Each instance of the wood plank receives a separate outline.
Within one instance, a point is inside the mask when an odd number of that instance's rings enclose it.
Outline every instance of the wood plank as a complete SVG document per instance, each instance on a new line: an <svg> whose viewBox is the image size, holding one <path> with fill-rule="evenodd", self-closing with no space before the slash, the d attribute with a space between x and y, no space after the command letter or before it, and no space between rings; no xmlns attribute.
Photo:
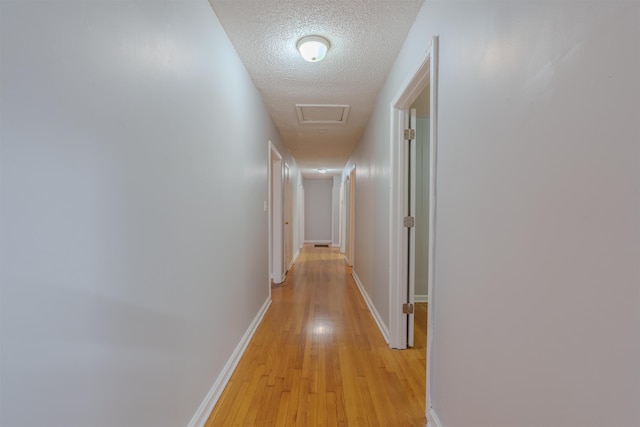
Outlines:
<svg viewBox="0 0 640 427"><path fill-rule="evenodd" d="M206 427L238 425L274 426L425 426L425 376L427 303L416 304L415 319L415 347L407 350L391 350L384 341L351 275L351 271L336 248L316 248L306 245L282 286L272 287L272 304L207 422Z"/></svg>

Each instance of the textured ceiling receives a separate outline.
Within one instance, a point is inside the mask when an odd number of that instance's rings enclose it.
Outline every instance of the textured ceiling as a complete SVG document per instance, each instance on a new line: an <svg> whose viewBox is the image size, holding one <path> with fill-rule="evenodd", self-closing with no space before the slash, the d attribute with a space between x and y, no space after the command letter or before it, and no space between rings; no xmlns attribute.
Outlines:
<svg viewBox="0 0 640 427"><path fill-rule="evenodd" d="M286 144L306 177L316 172L316 168L327 168L330 173L338 173L344 166L361 135L373 109L375 101L410 27L424 0L209 0L212 6L262 96L267 107ZM350 106L346 124L300 124L295 104L345 104ZM328 39L332 45L323 62L309 63L303 60L296 49L296 43L302 36L319 35Z"/></svg>

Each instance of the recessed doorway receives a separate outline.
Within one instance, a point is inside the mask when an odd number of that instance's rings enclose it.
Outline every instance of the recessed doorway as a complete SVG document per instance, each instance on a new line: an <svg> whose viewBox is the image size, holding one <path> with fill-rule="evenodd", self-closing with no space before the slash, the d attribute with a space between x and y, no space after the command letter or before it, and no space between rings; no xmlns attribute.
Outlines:
<svg viewBox="0 0 640 427"><path fill-rule="evenodd" d="M422 58L416 58L416 67L408 73L406 81L400 88L391 105L391 142L392 164L390 251L390 301L389 344L392 348L403 349L414 344L414 321L416 313L416 274L422 282L426 275L427 295L419 294L423 300L428 298L426 352L427 389L426 394L427 416L429 420L431 377L431 356L433 344L434 281L435 275L433 262L435 254L437 136L437 74L438 40L435 36ZM426 121L419 125L415 103L420 101L421 96L428 99L428 117L423 117ZM418 134L426 132L429 136L427 141ZM419 168L420 186L416 181ZM422 145L418 154L418 144ZM428 156L425 151L428 144ZM417 221L422 222L418 228Z"/></svg>

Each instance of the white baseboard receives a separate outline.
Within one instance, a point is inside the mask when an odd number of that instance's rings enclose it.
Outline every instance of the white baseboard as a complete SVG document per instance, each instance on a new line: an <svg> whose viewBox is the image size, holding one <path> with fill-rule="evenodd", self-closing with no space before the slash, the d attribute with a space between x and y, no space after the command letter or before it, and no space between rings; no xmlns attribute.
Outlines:
<svg viewBox="0 0 640 427"><path fill-rule="evenodd" d="M386 343L389 343L389 332L380 315L366 291L363 286L360 280L355 271L353 271L352 275L372 315L377 324L382 335Z"/></svg>
<svg viewBox="0 0 640 427"><path fill-rule="evenodd" d="M334 243L333 242L332 247L337 248L338 248L342 245Z"/></svg>
<svg viewBox="0 0 640 427"><path fill-rule="evenodd" d="M304 243L307 244L325 244L330 245L333 243L329 240L305 240Z"/></svg>
<svg viewBox="0 0 640 427"><path fill-rule="evenodd" d="M195 414L189 422L188 427L203 427L208 419L215 405L220 397L232 374L237 366L249 343L267 311L271 303L271 299L269 297L263 305L255 317L221 372Z"/></svg>
<svg viewBox="0 0 640 427"><path fill-rule="evenodd" d="M432 408L428 411L427 418L427 427L443 427L433 408Z"/></svg>
<svg viewBox="0 0 640 427"><path fill-rule="evenodd" d="M422 295L416 294L414 297L414 301L417 303L421 303L428 302L428 295Z"/></svg>

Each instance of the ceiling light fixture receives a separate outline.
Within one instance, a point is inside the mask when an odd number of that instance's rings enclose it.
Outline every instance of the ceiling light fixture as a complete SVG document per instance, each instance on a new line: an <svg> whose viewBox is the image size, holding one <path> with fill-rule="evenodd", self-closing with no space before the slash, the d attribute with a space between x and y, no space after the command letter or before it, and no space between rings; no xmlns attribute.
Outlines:
<svg viewBox="0 0 640 427"><path fill-rule="evenodd" d="M318 169L318 172L321 174L326 174L327 172L327 170L325 169Z"/></svg>
<svg viewBox="0 0 640 427"><path fill-rule="evenodd" d="M330 44L328 40L320 36L307 36L300 39L296 45L302 57L308 62L318 62L324 59L329 48Z"/></svg>

